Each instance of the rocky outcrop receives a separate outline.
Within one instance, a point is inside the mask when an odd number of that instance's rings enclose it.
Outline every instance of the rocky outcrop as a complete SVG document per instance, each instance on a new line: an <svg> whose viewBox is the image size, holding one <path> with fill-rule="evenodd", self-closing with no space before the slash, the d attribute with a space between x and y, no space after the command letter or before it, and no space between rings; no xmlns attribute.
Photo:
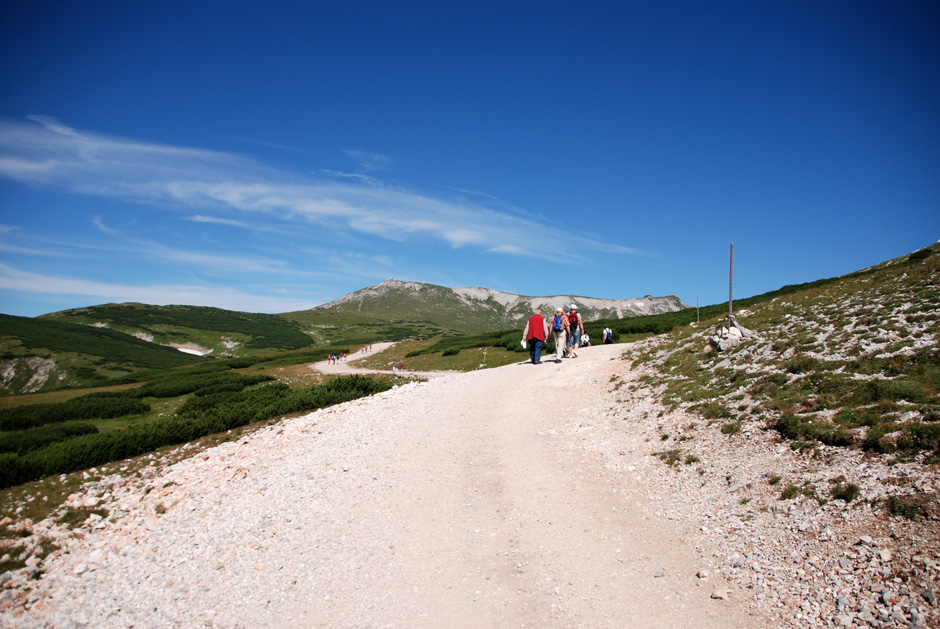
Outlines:
<svg viewBox="0 0 940 629"><path fill-rule="evenodd" d="M740 344L743 340L747 339L758 338L754 332L743 327L738 324L734 316L729 316L729 325L725 326L723 325L718 327L715 334L709 338L709 343L711 347L719 351L726 351Z"/></svg>
<svg viewBox="0 0 940 629"><path fill-rule="evenodd" d="M0 361L0 391L7 394L22 394L39 392L51 379L62 381L67 377L65 373L60 371L54 359L35 356L20 358L16 358Z"/></svg>

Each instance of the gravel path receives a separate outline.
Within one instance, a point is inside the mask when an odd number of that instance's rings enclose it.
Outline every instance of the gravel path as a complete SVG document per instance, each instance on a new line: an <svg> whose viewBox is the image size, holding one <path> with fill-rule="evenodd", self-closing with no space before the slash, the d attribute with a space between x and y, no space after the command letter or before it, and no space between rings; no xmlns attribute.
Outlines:
<svg viewBox="0 0 940 629"><path fill-rule="evenodd" d="M597 346L561 363L523 364L434 378L280 423L175 464L145 482L106 477L87 495L71 496L72 505L93 504L104 497L112 517L89 524L83 537L70 536L64 552L48 558L26 614L0 616L4 625L16 627L718 627L765 627L745 610L746 595L714 574L706 579L707 549L695 549L687 527L651 511L647 491L630 470L647 469L654 458L643 452L608 454L594 446L593 421L611 406L610 380L624 346Z"/></svg>

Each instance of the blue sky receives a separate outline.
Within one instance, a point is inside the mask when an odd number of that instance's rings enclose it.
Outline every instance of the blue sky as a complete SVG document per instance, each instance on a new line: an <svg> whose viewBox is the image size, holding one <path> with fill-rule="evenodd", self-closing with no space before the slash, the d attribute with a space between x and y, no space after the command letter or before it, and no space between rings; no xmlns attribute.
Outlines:
<svg viewBox="0 0 940 629"><path fill-rule="evenodd" d="M110 302L205 305L252 312L283 312L309 308L389 278L460 287L479 286L527 295L571 294L612 299L674 294L690 305L727 301L729 244L735 242L735 298L854 271L932 244L940 235L940 5L935 2L765 2L758 0L598 2L368 2L7 0L0 13L0 312L27 316Z"/></svg>

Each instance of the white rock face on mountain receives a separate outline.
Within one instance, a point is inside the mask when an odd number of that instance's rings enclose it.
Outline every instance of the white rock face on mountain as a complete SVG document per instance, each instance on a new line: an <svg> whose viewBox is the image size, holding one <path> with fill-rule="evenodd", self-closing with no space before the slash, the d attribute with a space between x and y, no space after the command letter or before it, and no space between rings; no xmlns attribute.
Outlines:
<svg viewBox="0 0 940 629"><path fill-rule="evenodd" d="M547 303L552 308L562 307L566 308L575 303L581 311L611 311L610 316L621 318L632 316L655 314L679 310L687 307L676 297L647 297L615 300L568 295L560 295L537 297L521 296L484 288L458 288L453 291L471 304L492 299L511 310L522 308L529 312L539 308L544 310Z"/></svg>
<svg viewBox="0 0 940 629"><path fill-rule="evenodd" d="M676 296L659 297L647 296L640 298L613 300L571 295L525 296L480 287L452 289L425 283L387 280L379 284L362 289L317 307L323 309L349 310L354 306L357 311L370 311L381 299L398 304L412 300L431 306L490 311L508 323L520 321L531 314L538 307L545 312L575 304L584 317L592 319L605 318L621 318L677 311L688 307ZM388 309L393 306L386 302L381 308Z"/></svg>

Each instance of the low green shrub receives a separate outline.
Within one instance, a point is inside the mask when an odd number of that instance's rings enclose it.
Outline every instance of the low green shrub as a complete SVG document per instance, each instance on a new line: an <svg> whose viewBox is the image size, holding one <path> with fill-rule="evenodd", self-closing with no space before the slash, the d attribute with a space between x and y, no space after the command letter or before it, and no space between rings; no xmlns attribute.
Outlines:
<svg viewBox="0 0 940 629"><path fill-rule="evenodd" d="M940 424L933 424L911 423L904 426L902 433L898 440L897 445L899 449L906 450L920 451L925 450L934 450L940 452Z"/></svg>
<svg viewBox="0 0 940 629"><path fill-rule="evenodd" d="M838 500L842 500L847 503L851 502L860 495L860 487L856 484L840 482L831 489L832 498Z"/></svg>
<svg viewBox="0 0 940 629"><path fill-rule="evenodd" d="M697 411L704 419L710 419L729 418L731 415L731 411L725 406L719 402L714 401L704 403L693 406L690 410Z"/></svg>
<svg viewBox="0 0 940 629"><path fill-rule="evenodd" d="M777 430L782 436L789 439L806 441L813 440L832 446L847 446L855 443L852 435L843 427L824 420L815 420L791 414L785 414L773 424L773 428Z"/></svg>
<svg viewBox="0 0 940 629"><path fill-rule="evenodd" d="M203 390L222 392L240 391L252 385L274 380L271 376L258 374L253 376L230 372L194 375L187 373L152 382L140 388L131 390L136 397L141 398L151 397L158 398L170 398L194 393L198 394Z"/></svg>
<svg viewBox="0 0 940 629"><path fill-rule="evenodd" d="M61 403L44 403L13 407L0 411L0 430L5 431L23 430L46 424L59 423L76 420L113 418L149 412L150 406L129 396L133 395L129 390L122 392L100 392L87 394Z"/></svg>
<svg viewBox="0 0 940 629"><path fill-rule="evenodd" d="M890 454L897 451L897 441L890 436L897 431L897 427L891 424L885 423L880 423L870 428L866 435L862 445L863 449L886 454Z"/></svg>
<svg viewBox="0 0 940 629"><path fill-rule="evenodd" d="M204 436L280 415L316 409L386 390L392 386L389 380L368 378L356 375L338 378L308 389L292 390L285 384L278 383L235 393L217 393L202 397L192 397L178 410L176 416L158 419L150 424L102 433L84 435L53 443L21 456L13 453L0 454L0 489L12 486L54 474L67 473L146 453L161 447L189 442Z"/></svg>
<svg viewBox="0 0 940 629"><path fill-rule="evenodd" d="M808 356L798 356L791 359L784 364L785 370L792 374L810 373L819 371L822 366L821 361L816 358Z"/></svg>
<svg viewBox="0 0 940 629"><path fill-rule="evenodd" d="M0 434L0 453L12 453L21 454L44 447L50 444L77 436L98 433L97 429L93 424L85 422L74 422L70 423L46 425L27 429Z"/></svg>
<svg viewBox="0 0 940 629"><path fill-rule="evenodd" d="M909 520L915 520L922 511L922 507L911 498L903 499L891 495L886 502L886 508L891 515L903 517Z"/></svg>

